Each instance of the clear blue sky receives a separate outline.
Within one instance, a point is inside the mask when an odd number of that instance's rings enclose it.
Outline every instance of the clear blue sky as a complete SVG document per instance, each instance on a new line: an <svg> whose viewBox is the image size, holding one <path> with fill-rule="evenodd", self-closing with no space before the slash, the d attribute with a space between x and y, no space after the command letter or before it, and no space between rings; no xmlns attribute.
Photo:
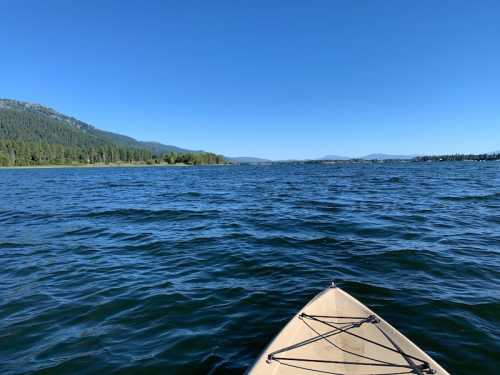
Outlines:
<svg viewBox="0 0 500 375"><path fill-rule="evenodd" d="M276 159L321 157L326 154L359 155L375 152L408 153L486 152L500 149L500 1L401 0L249 1L149 1L78 1L0 0L0 97L31 101L47 105L104 129L130 135L142 140L155 140L188 148L209 150L228 155L250 155Z"/></svg>

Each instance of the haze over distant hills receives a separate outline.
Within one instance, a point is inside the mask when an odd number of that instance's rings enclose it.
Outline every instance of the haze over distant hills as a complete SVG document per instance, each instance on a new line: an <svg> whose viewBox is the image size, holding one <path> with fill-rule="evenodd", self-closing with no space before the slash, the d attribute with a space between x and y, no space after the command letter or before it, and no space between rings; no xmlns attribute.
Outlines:
<svg viewBox="0 0 500 375"><path fill-rule="evenodd" d="M322 160L348 160L352 158L343 156L336 155L326 155L323 157L319 159Z"/></svg>
<svg viewBox="0 0 500 375"><path fill-rule="evenodd" d="M311 160L334 161L344 161L357 159L358 160L407 160L412 159L418 155L397 155L378 153L357 157L352 157L337 155L325 155L324 157L317 159L313 159ZM234 161L241 163L267 163L275 161L278 162L295 162L304 161L304 159L278 160L271 160L262 158L254 157L250 157L226 157L227 160Z"/></svg>
<svg viewBox="0 0 500 375"><path fill-rule="evenodd" d="M268 163L273 161L271 160L262 158L247 156L231 157L225 156L225 159L231 161L239 163Z"/></svg>
<svg viewBox="0 0 500 375"><path fill-rule="evenodd" d="M401 160L412 159L419 155L396 155L380 153L373 153L375 154L371 154L360 157L360 159L367 160L392 160L392 159L396 160Z"/></svg>
<svg viewBox="0 0 500 375"><path fill-rule="evenodd" d="M419 155L398 155L379 153L369 154L364 156L356 157L350 157L334 155L326 155L318 160L349 160L353 159L370 160L406 160L414 158Z"/></svg>

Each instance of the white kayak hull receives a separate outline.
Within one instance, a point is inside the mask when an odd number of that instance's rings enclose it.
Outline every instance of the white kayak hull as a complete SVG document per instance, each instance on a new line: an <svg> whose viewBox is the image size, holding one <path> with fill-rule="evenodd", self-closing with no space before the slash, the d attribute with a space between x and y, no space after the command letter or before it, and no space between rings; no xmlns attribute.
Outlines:
<svg viewBox="0 0 500 375"><path fill-rule="evenodd" d="M275 338L258 359L248 373L254 375L338 374L439 374L449 374L440 365L403 335L367 307L338 287L332 287L324 291L311 300L304 308L300 310Z"/></svg>

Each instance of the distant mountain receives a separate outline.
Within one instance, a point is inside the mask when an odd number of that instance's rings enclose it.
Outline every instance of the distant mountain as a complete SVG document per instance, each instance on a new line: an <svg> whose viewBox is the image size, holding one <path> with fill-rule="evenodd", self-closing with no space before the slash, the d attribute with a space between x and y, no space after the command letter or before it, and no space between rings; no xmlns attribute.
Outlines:
<svg viewBox="0 0 500 375"><path fill-rule="evenodd" d="M231 162L242 163L242 164L261 163L267 163L272 162L271 160L267 159L246 156L234 157L229 157L225 156L225 159Z"/></svg>
<svg viewBox="0 0 500 375"><path fill-rule="evenodd" d="M378 153L373 153L375 154L371 154L364 156L363 156L358 159L369 160L407 160L415 158L418 155L397 155Z"/></svg>
<svg viewBox="0 0 500 375"><path fill-rule="evenodd" d="M318 160L351 160L355 159L370 160L401 160L412 159L418 155L396 155L379 153L371 154L359 157L349 157L337 155L326 155Z"/></svg>
<svg viewBox="0 0 500 375"><path fill-rule="evenodd" d="M319 160L349 160L353 158L343 156L335 155L326 155Z"/></svg>
<svg viewBox="0 0 500 375"><path fill-rule="evenodd" d="M84 164L124 162L139 162L157 163L161 162L193 164L218 163L223 162L223 158L214 154L189 150L156 142L145 142L123 135L98 129L91 125L72 117L63 114L51 108L36 104L21 101L6 99L0 99L0 165L32 165L80 163ZM166 155L170 153L178 153L175 155Z"/></svg>

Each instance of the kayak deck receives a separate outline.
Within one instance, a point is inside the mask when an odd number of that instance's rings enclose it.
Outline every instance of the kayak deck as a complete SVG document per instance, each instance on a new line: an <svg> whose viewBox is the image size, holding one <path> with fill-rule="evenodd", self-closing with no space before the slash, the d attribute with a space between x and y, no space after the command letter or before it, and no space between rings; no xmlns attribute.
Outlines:
<svg viewBox="0 0 500 375"><path fill-rule="evenodd" d="M271 343L249 371L251 375L271 374L276 375L285 374L289 375L314 373L333 374L385 374L448 374L441 366L398 331L361 303L339 288L332 287L319 294L312 300L291 320Z"/></svg>

